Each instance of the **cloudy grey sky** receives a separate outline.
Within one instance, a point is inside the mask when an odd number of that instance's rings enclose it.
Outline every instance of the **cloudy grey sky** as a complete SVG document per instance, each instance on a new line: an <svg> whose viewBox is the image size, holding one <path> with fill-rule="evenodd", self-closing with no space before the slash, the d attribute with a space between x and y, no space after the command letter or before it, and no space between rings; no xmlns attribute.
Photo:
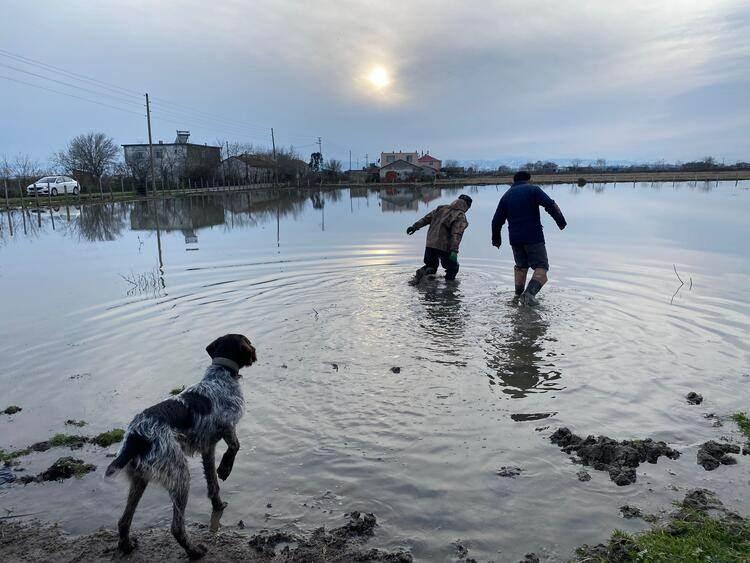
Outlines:
<svg viewBox="0 0 750 563"><path fill-rule="evenodd" d="M269 144L268 128L274 126L279 144L292 145L308 155L316 136L322 136L325 156L346 159L393 149L427 149L443 158L469 159L522 158L597 158L635 160L688 160L710 155L729 161L750 159L750 1L744 0L599 0L398 1L190 0L131 0L127 2L70 0L1 0L5 26L0 43L0 154L29 153L43 161L76 133L103 130L121 143L144 141L146 129L139 93L148 91L154 99L154 137L171 141L176 128L191 129L194 143L223 139ZM29 58L119 87L102 91L99 84L50 71ZM56 92L65 92L119 108L98 105ZM100 93L73 88L60 82L77 85Z"/></svg>

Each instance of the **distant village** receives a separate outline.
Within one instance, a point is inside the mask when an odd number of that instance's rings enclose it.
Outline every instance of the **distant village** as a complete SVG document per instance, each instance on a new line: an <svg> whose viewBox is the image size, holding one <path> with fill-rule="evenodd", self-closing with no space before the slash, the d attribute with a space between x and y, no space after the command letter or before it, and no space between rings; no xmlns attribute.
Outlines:
<svg viewBox="0 0 750 563"><path fill-rule="evenodd" d="M441 176L442 161L424 151L403 152L382 152L378 163L369 163L361 169L344 171L338 164L322 161L316 165L316 152L308 163L292 155L282 154L283 171L277 171L280 159L266 153L247 153L228 155L224 147L189 143L190 132L178 130L174 143L159 142L153 145L154 168L162 180L174 182L181 178L200 177L219 177L226 182L246 184L258 184L273 182L275 172L289 181L289 171L295 179L304 176L313 169L325 175L333 175L357 183L380 182L388 183L429 181ZM125 163L135 176L145 181L150 175L149 144L144 144L123 144Z"/></svg>

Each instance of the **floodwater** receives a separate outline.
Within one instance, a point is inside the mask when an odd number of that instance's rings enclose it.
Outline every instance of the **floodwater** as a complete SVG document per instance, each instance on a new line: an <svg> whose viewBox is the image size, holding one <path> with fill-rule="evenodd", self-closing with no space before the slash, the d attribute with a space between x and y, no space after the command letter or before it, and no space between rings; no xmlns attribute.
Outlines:
<svg viewBox="0 0 750 563"><path fill-rule="evenodd" d="M0 415L0 448L21 447L66 430L65 419L88 420L87 435L125 425L136 412L166 397L171 389L197 381L208 363L205 346L222 333L241 332L257 346L259 363L243 372L248 410L237 431L243 446L222 494L229 504L221 523L234 526L241 518L250 531L263 527L341 525L344 511L373 511L381 523L372 545L409 548L419 560L452 560L459 539L475 558L513 561L530 551L564 559L576 545L601 541L615 528L638 531L644 523L619 518L618 507L629 502L647 510L667 509L692 486L714 488L731 508L748 513L749 458L709 473L695 464L696 446L708 439L740 440L731 421L716 429L704 413L724 415L747 407L750 373L749 183L719 183L545 187L565 213L569 226L562 233L544 216L552 270L537 310L513 305L511 248L490 246L490 219L505 186L464 189L475 198L460 254L461 270L456 286L439 279L415 288L406 283L421 261L425 230L406 237L405 228L429 210L458 196L459 190L347 189L314 193L291 191L226 194L148 202L71 207L21 215L0 213L0 402L24 407L17 416ZM126 483L104 481L105 452L93 446L78 453L100 469L80 480L0 489L0 509L36 514L75 534L115 525L125 499ZM561 425L581 434L602 433L619 439L649 437L666 441L683 453L680 460L641 465L636 484L620 488L596 470L588 483L576 480L578 468L547 439ZM168 495L154 487L149 489L135 518L135 528L169 523ZM194 458L189 519L208 522L210 512L198 458ZM64 451L54 450L25 459L27 471L39 471ZM496 470L509 464L525 469L516 479L496 476ZM706 397L701 406L688 406L683 396L693 389Z"/></svg>

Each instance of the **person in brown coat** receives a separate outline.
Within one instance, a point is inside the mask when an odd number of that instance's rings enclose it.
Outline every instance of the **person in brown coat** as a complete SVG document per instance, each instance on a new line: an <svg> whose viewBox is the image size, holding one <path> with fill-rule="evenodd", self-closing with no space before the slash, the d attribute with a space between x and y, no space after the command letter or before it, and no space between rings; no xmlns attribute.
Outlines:
<svg viewBox="0 0 750 563"><path fill-rule="evenodd" d="M468 222L465 215L472 203L472 198L464 194L449 205L439 206L409 227L406 232L409 236L426 225L430 225L427 235L424 259L424 266L416 271L413 283L417 283L426 275L434 275L440 263L446 271L445 279L450 281L455 279L459 270L458 253L463 234L468 226Z"/></svg>

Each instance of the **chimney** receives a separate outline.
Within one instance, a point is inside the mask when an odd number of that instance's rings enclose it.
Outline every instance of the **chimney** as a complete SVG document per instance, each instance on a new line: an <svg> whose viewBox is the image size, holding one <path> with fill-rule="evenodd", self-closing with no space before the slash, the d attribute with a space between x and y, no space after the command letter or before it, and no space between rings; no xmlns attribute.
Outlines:
<svg viewBox="0 0 750 563"><path fill-rule="evenodd" d="M190 132L185 130L178 130L176 131L177 135L175 141L176 144L187 144L189 136L190 136Z"/></svg>

